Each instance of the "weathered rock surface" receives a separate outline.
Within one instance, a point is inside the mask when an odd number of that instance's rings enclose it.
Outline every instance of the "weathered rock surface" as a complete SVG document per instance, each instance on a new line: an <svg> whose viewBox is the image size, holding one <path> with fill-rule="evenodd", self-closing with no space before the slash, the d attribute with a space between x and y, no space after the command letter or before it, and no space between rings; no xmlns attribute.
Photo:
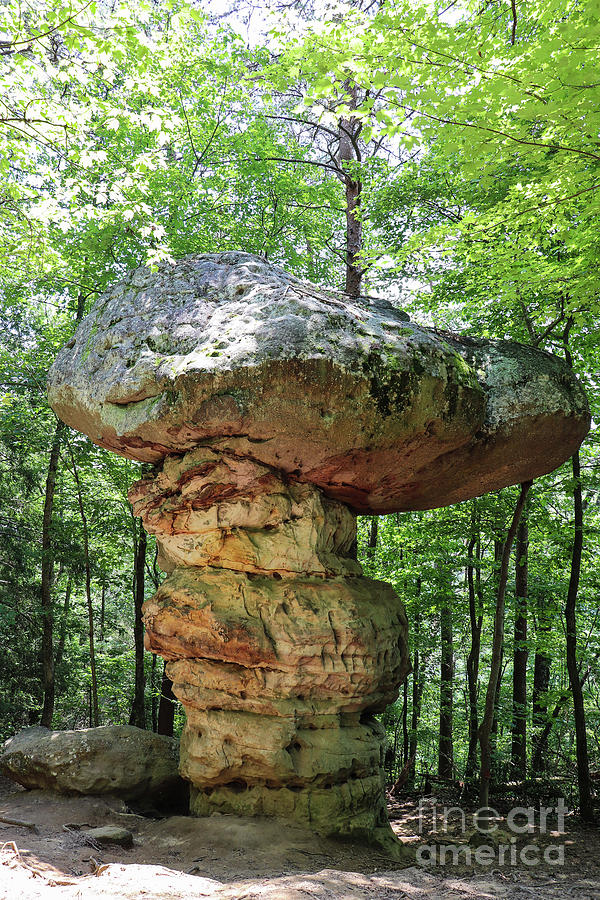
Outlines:
<svg viewBox="0 0 600 900"><path fill-rule="evenodd" d="M85 836L100 845L117 845L125 848L129 848L133 846L133 835L129 830L120 826L106 825L85 830Z"/></svg>
<svg viewBox="0 0 600 900"><path fill-rule="evenodd" d="M409 667L406 643L407 623L402 605L391 586L362 577L358 563L346 556L355 538L355 519L341 503L326 499L318 489L308 484L285 484L281 476L253 462L220 456L203 447L166 462L162 472L135 484L130 493L135 512L157 536L160 557L172 572L144 608L147 648L170 660L168 672L188 715L181 746L181 772L193 785L191 808L199 816L215 811L286 816L325 833L388 837L382 774L382 731L371 715L393 701Z"/></svg>
<svg viewBox="0 0 600 900"><path fill-rule="evenodd" d="M159 476L139 481L128 494L135 513L143 518L146 530L157 535L159 547L159 564L164 571L172 571L177 565L196 566L215 565L235 570L261 572L332 574L361 574L359 563L347 557L355 536L355 518L344 505L326 498L308 484L286 484L279 473L246 460L225 456L209 448L201 447L180 457L167 457Z"/></svg>
<svg viewBox="0 0 600 900"><path fill-rule="evenodd" d="M153 805L176 805L176 800L184 795L184 784L178 772L179 754L178 743L173 739L131 726L107 726L71 731L52 731L40 726L28 727L5 742L0 753L0 772L29 789L49 789L68 794L115 794L125 799Z"/></svg>
<svg viewBox="0 0 600 900"><path fill-rule="evenodd" d="M187 258L153 273L140 268L101 297L52 366L49 378L49 401L60 417L99 444L131 458L154 462L202 444L255 460L321 487L325 493L367 513L440 506L551 471L578 447L590 424L585 396L564 363L547 354L509 343L458 339L419 328L385 300L351 299L316 288L249 254L232 252Z"/></svg>
<svg viewBox="0 0 600 900"><path fill-rule="evenodd" d="M139 269L101 298L53 365L49 378L49 399L57 415L101 445L129 457L159 465L129 492L134 511L158 540L159 563L170 575L145 607L146 645L163 656L187 715L181 748L181 772L192 784L191 808L198 816L218 812L285 816L320 832L358 836L388 846L392 839L385 810L381 729L372 716L393 701L408 670L407 621L401 602L390 587L363 577L353 555L356 510L373 513L440 506L547 473L571 455L588 431L589 415L584 393L563 362L547 354L509 343L458 338L419 328L385 301L349 298L305 284L255 256L234 252L186 258L153 274Z"/></svg>

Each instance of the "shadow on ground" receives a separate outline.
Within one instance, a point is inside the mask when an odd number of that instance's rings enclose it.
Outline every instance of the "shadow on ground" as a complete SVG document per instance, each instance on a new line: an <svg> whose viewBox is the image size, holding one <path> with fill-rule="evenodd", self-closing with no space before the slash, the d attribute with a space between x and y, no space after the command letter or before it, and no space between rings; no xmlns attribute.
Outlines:
<svg viewBox="0 0 600 900"><path fill-rule="evenodd" d="M196 898L230 898L234 900L340 900L364 898L413 898L431 900L446 898L538 897L545 898L600 898L599 840L597 831L584 833L572 842L578 849L569 866L549 868L506 867L502 869L462 866L424 868L416 866L402 869L368 847L322 839L300 828L275 821L224 816L196 819L180 816L157 819L136 814L117 798L65 797L43 791L26 791L0 778L0 816L35 825L35 829L0 822L0 900L55 900L105 898L130 900L192 900ZM133 848L95 846L84 836L86 826L121 825L133 833ZM431 836L417 834L414 802L394 807L395 831L416 848Z"/></svg>

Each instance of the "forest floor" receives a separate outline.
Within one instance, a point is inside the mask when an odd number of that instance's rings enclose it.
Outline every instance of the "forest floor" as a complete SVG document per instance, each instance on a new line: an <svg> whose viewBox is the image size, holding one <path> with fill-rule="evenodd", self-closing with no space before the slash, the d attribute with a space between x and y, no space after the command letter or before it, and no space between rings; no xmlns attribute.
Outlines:
<svg viewBox="0 0 600 900"><path fill-rule="evenodd" d="M444 898L567 898L600 900L600 830L578 827L574 816L567 816L561 833L555 820L529 834L521 835L503 863L478 864L477 860L403 868L366 846L345 844L319 838L299 828L274 821L218 816L198 820L178 815L160 819L135 815L120 801L112 798L66 797L42 791L27 791L0 777L0 816L34 824L36 830L0 822L0 900L117 900L194 900L199 897L232 900L352 900L371 898L437 900ZM439 831L444 806L408 798L391 803L390 814L395 833L416 852L426 846L428 859L439 844L461 843L464 851L467 847L460 818L452 817L447 831ZM107 825L123 826L133 833L134 843L131 849L92 846L79 827ZM544 861L544 851L551 859L559 856L564 849L564 864ZM526 859L536 861L526 865L520 857L527 845ZM432 831L434 811L438 830Z"/></svg>

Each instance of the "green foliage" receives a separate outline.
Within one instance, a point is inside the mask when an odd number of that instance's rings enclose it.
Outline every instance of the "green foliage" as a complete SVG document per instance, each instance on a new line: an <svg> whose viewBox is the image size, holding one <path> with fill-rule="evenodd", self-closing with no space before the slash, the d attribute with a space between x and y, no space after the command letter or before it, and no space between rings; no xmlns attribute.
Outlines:
<svg viewBox="0 0 600 900"><path fill-rule="evenodd" d="M0 736L39 720L41 701L41 534L45 484L56 421L45 400L45 372L94 297L131 267L229 248L257 252L316 282L339 283L345 223L344 192L327 137L350 115L361 122L356 157L344 170L362 182L362 252L370 289L377 285L426 323L494 338L510 338L564 354L567 341L598 420L599 189L598 14L595 5L542 0L518 5L514 22L511 3L413 3L357 4L292 36L282 25L267 48L250 48L228 25L213 26L192 3L133 3L111 13L93 2L77 10L57 0L5 1L0 46L0 176L0 644ZM88 526L102 721L127 722L133 693L133 567L136 530L125 495L139 468L67 431L61 446L52 530L55 649L65 639L56 670L56 724L66 728L89 723L90 681L82 526L71 459L78 468ZM376 547L368 546L372 523L360 520L358 553L367 573L392 583L408 609L412 654L418 649L423 694L417 728L417 773L435 771L439 736L440 610L451 606L454 634L455 774L464 775L468 735L466 663L471 637L465 569L471 564L478 585L477 610L483 615L479 703L481 709L489 665L498 562L494 544L503 540L516 491L509 490L444 510L381 517ZM530 507L528 693L531 698L535 649L550 658L550 685L543 702L549 714L562 701L567 685L562 614L568 584L572 538L572 479L566 467L535 483ZM591 754L599 762L598 564L599 537L597 436L590 437L582 454L585 515L584 564L577 608ZM495 760L497 779L509 777L514 590L509 589ZM547 771L571 774L575 754L568 703L553 721ZM384 717L395 751L389 773L397 775L405 759L403 695ZM146 706L149 725L162 671L146 656ZM148 551L147 594L159 577ZM410 729L413 683L409 675L406 722ZM468 555L475 528L480 556ZM530 738L540 732L528 709Z"/></svg>

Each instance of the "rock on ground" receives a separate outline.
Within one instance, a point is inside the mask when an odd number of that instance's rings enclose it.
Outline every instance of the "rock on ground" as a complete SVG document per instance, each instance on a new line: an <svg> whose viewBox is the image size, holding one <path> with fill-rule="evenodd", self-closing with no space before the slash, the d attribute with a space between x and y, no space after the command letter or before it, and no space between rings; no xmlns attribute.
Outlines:
<svg viewBox="0 0 600 900"><path fill-rule="evenodd" d="M51 789L63 793L103 795L110 794L144 805L175 807L184 800L186 787L178 772L179 757L178 742L173 739L131 726L107 726L71 731L54 731L38 726L25 729L5 742L0 753L0 772L27 788Z"/></svg>
<svg viewBox="0 0 600 900"><path fill-rule="evenodd" d="M0 900L140 900L195 900L206 897L227 900L389 900L464 900L486 900L492 898L555 900L588 900L600 897L598 831L567 824L565 866L516 867L472 866L400 869L365 845L319 838L304 829L280 821L221 816L200 819L178 816L158 820L127 813L125 805L113 799L78 796L67 797L44 791L25 791L0 777L0 816L37 823L37 833L0 822ZM65 831L66 823L94 826L121 825L134 833L134 845L130 850L113 845L94 850L81 839L78 832ZM410 844L419 837L414 833L418 812L416 803L394 826ZM533 838L524 835L524 844Z"/></svg>
<svg viewBox="0 0 600 900"><path fill-rule="evenodd" d="M133 844L133 835L128 829L118 826L107 825L85 830L84 833L85 837L100 845L116 844L125 848L130 848Z"/></svg>

